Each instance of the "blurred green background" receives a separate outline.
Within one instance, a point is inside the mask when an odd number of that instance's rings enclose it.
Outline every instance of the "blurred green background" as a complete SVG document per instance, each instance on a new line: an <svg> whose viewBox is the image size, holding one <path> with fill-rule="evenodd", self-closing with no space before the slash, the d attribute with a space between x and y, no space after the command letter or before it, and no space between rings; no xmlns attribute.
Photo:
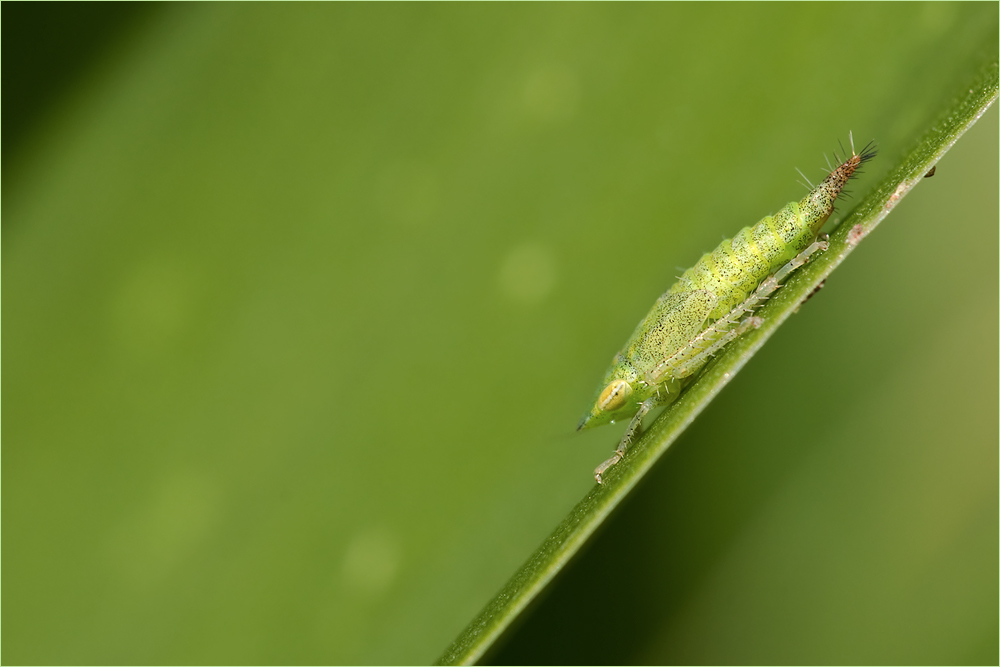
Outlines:
<svg viewBox="0 0 1000 667"><path fill-rule="evenodd" d="M723 239L803 193L794 166L814 177L839 138L877 139L882 152L854 189L861 194L896 162L997 45L997 4L548 5L162 5L69 15L65 6L14 10L5 2L3 200L3 658L6 663L417 663L432 662L592 485L591 470L613 449L622 426L572 433L608 360L673 276ZM998 657L998 114L993 108L705 412L492 657L498 662L993 663ZM28 36L47 25L73 36L45 49Z"/></svg>

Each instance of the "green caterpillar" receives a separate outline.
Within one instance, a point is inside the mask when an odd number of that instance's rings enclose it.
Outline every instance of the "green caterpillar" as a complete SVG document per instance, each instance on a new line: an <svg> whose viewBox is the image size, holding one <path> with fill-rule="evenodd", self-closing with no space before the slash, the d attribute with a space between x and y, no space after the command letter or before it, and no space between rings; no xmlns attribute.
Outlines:
<svg viewBox="0 0 1000 667"><path fill-rule="evenodd" d="M832 213L836 199L860 166L877 155L873 142L855 154L851 137L852 156L840 162L823 181L798 202L793 202L751 227L744 227L733 239L724 241L713 251L706 254L659 299L614 358L600 386L595 402L578 426L578 431L631 417L631 421L613 456L595 470L596 481L602 483L604 473L622 459L628 446L640 432L643 418L654 408L671 403L713 355L733 339L763 322L752 314L792 271L806 263L811 255L827 249L826 240L817 240L819 231Z"/></svg>

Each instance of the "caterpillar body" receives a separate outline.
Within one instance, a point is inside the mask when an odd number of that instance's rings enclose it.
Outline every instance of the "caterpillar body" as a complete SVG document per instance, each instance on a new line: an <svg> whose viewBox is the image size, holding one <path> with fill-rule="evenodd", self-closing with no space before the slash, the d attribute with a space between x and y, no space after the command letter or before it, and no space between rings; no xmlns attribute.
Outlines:
<svg viewBox="0 0 1000 667"><path fill-rule="evenodd" d="M812 255L827 249L827 243L817 237L848 181L857 173L860 166L877 155L873 142L855 154L852 137L851 157L839 161L826 178L799 202L791 202L777 212L742 230L699 259L656 303L613 359L592 406L578 426L578 430L632 418L613 456L595 470L595 479L602 484L604 473L624 457L627 447L640 432L643 418L653 408L672 402L713 355L738 336L762 322L752 314L792 271L805 264Z"/></svg>

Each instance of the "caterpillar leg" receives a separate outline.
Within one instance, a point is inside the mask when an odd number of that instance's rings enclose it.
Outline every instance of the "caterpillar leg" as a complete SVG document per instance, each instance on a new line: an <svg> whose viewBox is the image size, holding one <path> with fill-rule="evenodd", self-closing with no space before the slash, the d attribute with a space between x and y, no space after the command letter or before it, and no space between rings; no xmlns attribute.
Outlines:
<svg viewBox="0 0 1000 667"><path fill-rule="evenodd" d="M728 313L707 327L684 346L659 364L645 376L648 383L658 383L668 376L675 378L683 378L692 375L725 345L751 328L758 328L763 321L756 317L749 317L737 324L745 314L750 314L781 286L783 281L795 270L805 264L814 253L828 249L828 241L824 238L813 243L781 268L774 274L763 281L753 293Z"/></svg>
<svg viewBox="0 0 1000 667"><path fill-rule="evenodd" d="M790 273L807 263L810 257L817 252L828 250L829 244L824 234L822 239L813 243L802 252L785 265L777 272L763 282L748 300L748 301L756 296L759 306L759 302L764 300L780 286Z"/></svg>
<svg viewBox="0 0 1000 667"><path fill-rule="evenodd" d="M595 469L595 479L600 485L603 480L603 474L609 469L623 459L627 448L635 437L641 434L643 418L654 408L662 402L660 398L654 395L640 404L638 411L629 424L613 456L604 462Z"/></svg>
<svg viewBox="0 0 1000 667"><path fill-rule="evenodd" d="M736 327L727 331L711 345L678 366L674 373L674 377L688 377L695 372L728 343L752 328L756 329L764 322L763 318L752 316L746 318Z"/></svg>

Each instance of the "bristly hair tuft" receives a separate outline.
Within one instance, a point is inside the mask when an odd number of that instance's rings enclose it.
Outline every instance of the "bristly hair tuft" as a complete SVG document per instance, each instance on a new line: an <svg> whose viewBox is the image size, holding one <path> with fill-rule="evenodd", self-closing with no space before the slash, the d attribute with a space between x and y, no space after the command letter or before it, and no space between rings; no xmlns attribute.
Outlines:
<svg viewBox="0 0 1000 667"><path fill-rule="evenodd" d="M861 150L859 155L861 164L863 164L877 156L878 153L877 146L873 140L867 143Z"/></svg>
<svg viewBox="0 0 1000 667"><path fill-rule="evenodd" d="M862 165L876 157L878 150L874 140L870 141L861 149L860 153L855 152L853 133L849 133L851 151L848 153L841 142L837 140L843 157L835 150L833 154L837 164L841 167L848 167L848 178L852 179L864 172L861 169Z"/></svg>

